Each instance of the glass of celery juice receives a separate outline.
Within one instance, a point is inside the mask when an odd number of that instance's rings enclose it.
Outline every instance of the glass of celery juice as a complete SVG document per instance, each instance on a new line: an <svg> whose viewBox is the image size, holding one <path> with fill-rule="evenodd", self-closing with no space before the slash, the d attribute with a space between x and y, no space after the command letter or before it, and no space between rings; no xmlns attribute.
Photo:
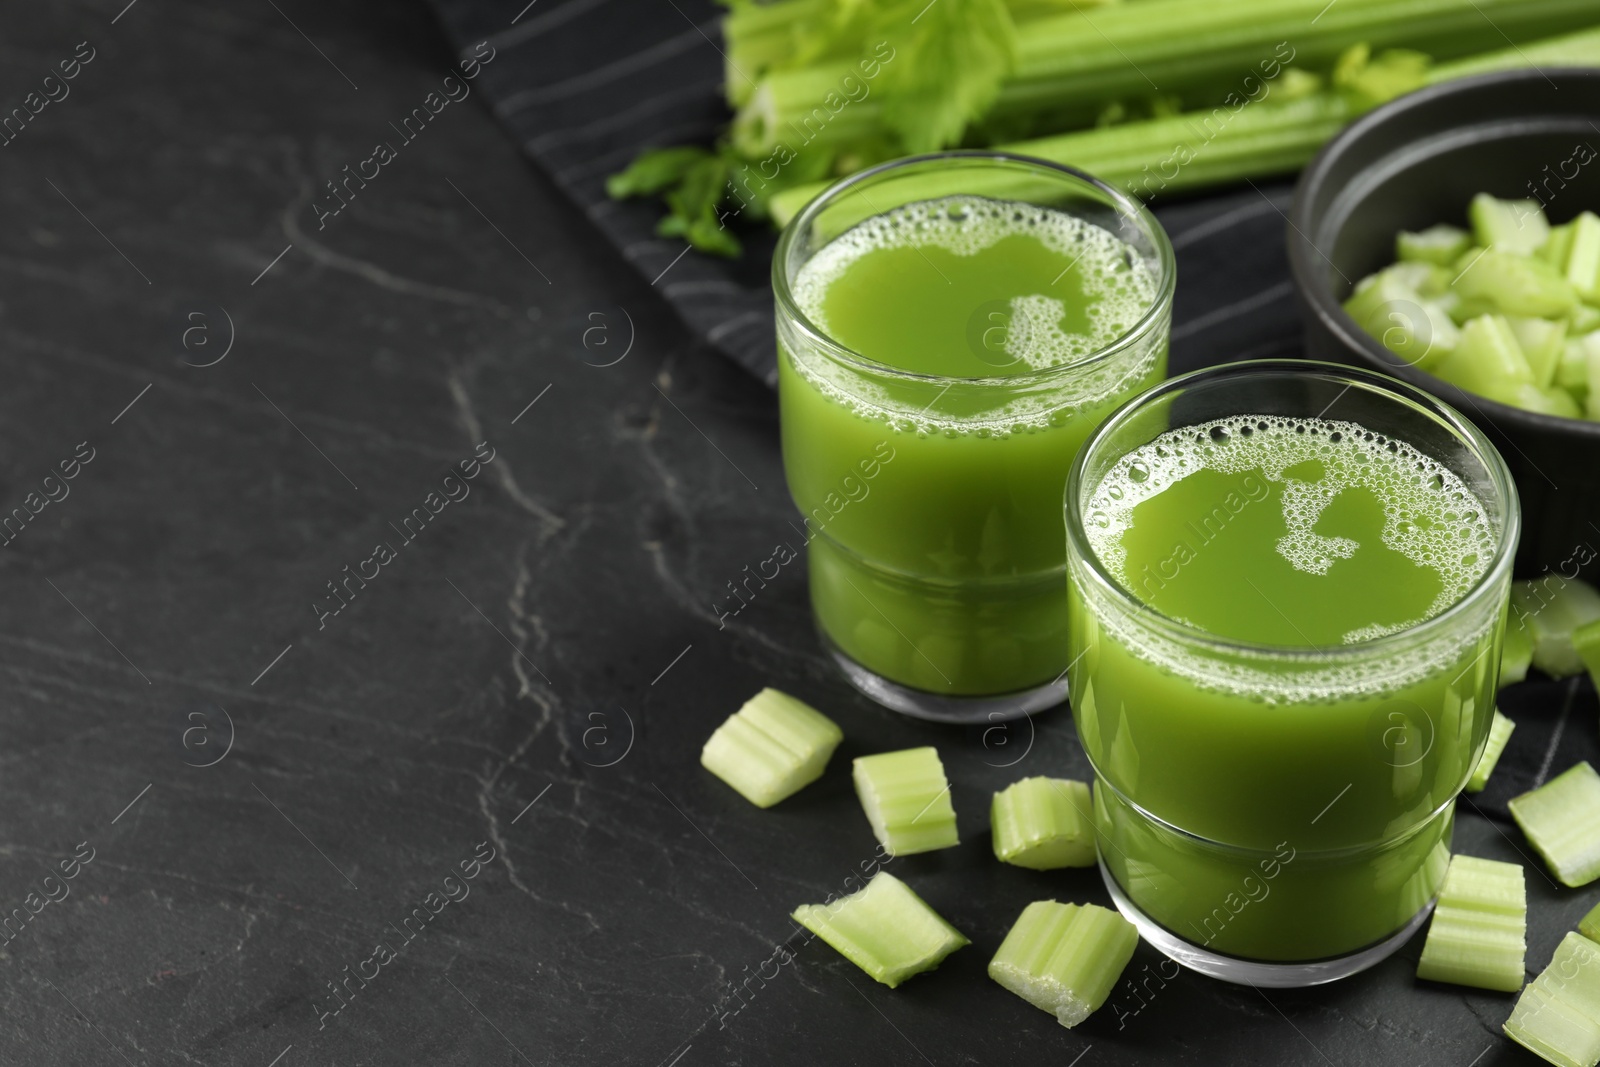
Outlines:
<svg viewBox="0 0 1600 1067"><path fill-rule="evenodd" d="M783 233L774 262L782 445L787 482L802 517L814 614L825 643L854 685L883 704L911 715L944 721L991 722L1051 706L1065 698L1067 598L1059 499L1072 459L1089 432L1122 401L1164 377L1174 274L1170 243L1143 206L1089 176L1056 165L996 153L954 152L889 163L840 183L812 203Z"/></svg>
<svg viewBox="0 0 1600 1067"><path fill-rule="evenodd" d="M1154 388L1104 422L1080 451L1065 492L1074 722L1095 770L1095 812L1102 874L1118 906L1148 940L1181 963L1221 978L1261 985L1310 985L1356 972L1391 954L1426 919L1448 862L1454 801L1484 748L1492 716L1510 572L1520 521L1515 487L1498 452L1468 420L1425 393L1381 375L1300 360L1233 364L1180 377Z"/></svg>

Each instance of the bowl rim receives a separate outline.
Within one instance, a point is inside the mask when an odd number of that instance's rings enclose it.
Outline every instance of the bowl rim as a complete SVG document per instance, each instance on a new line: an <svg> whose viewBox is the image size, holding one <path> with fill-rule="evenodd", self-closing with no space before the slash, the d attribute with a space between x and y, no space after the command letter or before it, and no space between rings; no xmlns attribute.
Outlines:
<svg viewBox="0 0 1600 1067"><path fill-rule="evenodd" d="M1421 388L1452 405L1472 411L1488 423L1542 433L1561 433L1577 439L1600 442L1600 422L1525 411L1464 390L1415 367L1390 351L1355 322L1319 277L1317 266L1324 258L1308 234L1316 227L1311 208L1312 193L1328 181L1331 168L1354 145L1400 115L1435 104L1439 99L1490 92L1510 82L1549 81L1554 76L1591 83L1600 94L1600 68L1553 66L1476 74L1423 88L1386 103L1356 119L1326 143L1300 173L1290 211L1287 240L1291 277L1303 305L1342 346L1369 366ZM1471 119L1442 128L1439 132L1481 124L1481 120Z"/></svg>

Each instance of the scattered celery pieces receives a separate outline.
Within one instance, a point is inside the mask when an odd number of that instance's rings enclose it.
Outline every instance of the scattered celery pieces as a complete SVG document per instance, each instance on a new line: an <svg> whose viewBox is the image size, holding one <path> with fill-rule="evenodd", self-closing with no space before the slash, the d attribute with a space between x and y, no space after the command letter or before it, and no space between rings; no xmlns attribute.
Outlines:
<svg viewBox="0 0 1600 1067"><path fill-rule="evenodd" d="M701 764L757 806L766 809L819 778L843 735L837 724L796 698L769 687L757 693L712 733L702 750Z"/></svg>
<svg viewBox="0 0 1600 1067"><path fill-rule="evenodd" d="M1527 904L1523 871L1519 865L1461 855L1452 858L1443 883L1417 969L1418 978L1508 992L1516 992L1523 985Z"/></svg>
<svg viewBox="0 0 1600 1067"><path fill-rule="evenodd" d="M1600 877L1600 776L1587 761L1583 761L1534 790L1514 798L1508 805L1512 816L1560 882L1570 887L1582 886Z"/></svg>
<svg viewBox="0 0 1600 1067"><path fill-rule="evenodd" d="M1486 746L1465 787L1467 793L1477 793L1483 790L1510 738L1515 728L1515 723L1495 708L1490 731Z"/></svg>
<svg viewBox="0 0 1600 1067"><path fill-rule="evenodd" d="M1514 582L1511 593L1511 611L1526 627L1533 643L1531 664L1555 679L1575 675L1584 670L1584 663L1573 644L1573 633L1581 626L1600 619L1600 592L1581 580L1551 575L1542 579Z"/></svg>
<svg viewBox="0 0 1600 1067"><path fill-rule="evenodd" d="M901 880L881 870L863 889L825 905L803 904L792 913L793 919L822 939L875 980L892 988L912 976L933 969L949 954L971 942L947 922Z"/></svg>
<svg viewBox="0 0 1600 1067"><path fill-rule="evenodd" d="M1593 1067L1600 1062L1600 947L1577 933L1567 933L1547 967L1524 990L1503 1030L1510 1038L1558 1067Z"/></svg>
<svg viewBox="0 0 1600 1067"><path fill-rule="evenodd" d="M855 787L874 834L889 855L896 856L947 848L959 843L949 784L936 749L929 746L855 758L853 772Z"/></svg>
<svg viewBox="0 0 1600 1067"><path fill-rule="evenodd" d="M1088 784L1071 780L1034 777L1021 780L992 796L991 817L994 855L1003 862L1036 870L1094 866L1096 855L1091 793Z"/></svg>
<svg viewBox="0 0 1600 1067"><path fill-rule="evenodd" d="M987 968L990 978L1035 1006L1053 1014L1064 1027L1075 1027L1102 1006L1131 958L1139 938L1133 925L1116 912L1094 905L1061 904L1052 900L1032 902L1023 911Z"/></svg>
<svg viewBox="0 0 1600 1067"><path fill-rule="evenodd" d="M1600 945L1600 904L1597 904L1580 922L1578 927L1579 933Z"/></svg>

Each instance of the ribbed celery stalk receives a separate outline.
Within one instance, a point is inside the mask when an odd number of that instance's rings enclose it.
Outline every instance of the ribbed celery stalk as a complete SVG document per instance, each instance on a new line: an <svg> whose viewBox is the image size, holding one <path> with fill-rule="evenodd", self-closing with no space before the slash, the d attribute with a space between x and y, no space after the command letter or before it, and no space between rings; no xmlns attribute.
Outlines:
<svg viewBox="0 0 1600 1067"><path fill-rule="evenodd" d="M892 988L911 976L934 968L950 953L971 942L935 912L901 880L881 870L862 890L827 904L799 906L791 916L822 939L874 979Z"/></svg>
<svg viewBox="0 0 1600 1067"><path fill-rule="evenodd" d="M1515 723L1495 708L1490 733L1483 752L1465 787L1465 791L1471 793L1482 792L1508 742L1515 728Z"/></svg>
<svg viewBox="0 0 1600 1067"><path fill-rule="evenodd" d="M1092 811L1093 803L1089 785L1079 781L1035 777L1021 780L993 796L991 816L994 855L1003 862L1035 870L1093 866L1097 858Z"/></svg>
<svg viewBox="0 0 1600 1067"><path fill-rule="evenodd" d="M1600 777L1587 761L1583 761L1534 790L1514 798L1508 805L1513 818L1559 880L1568 887L1582 886L1600 877Z"/></svg>
<svg viewBox="0 0 1600 1067"><path fill-rule="evenodd" d="M1118 913L1095 905L1062 904L1052 900L1032 902L1024 909L988 966L989 977L1031 1004L1055 1015L1063 1027L1075 1027L1102 1006L1131 958L1139 938L1134 927Z"/></svg>
<svg viewBox="0 0 1600 1067"><path fill-rule="evenodd" d="M936 749L929 746L856 758L853 763L853 776L857 793L876 838L891 857L951 847L959 843L949 784Z"/></svg>
<svg viewBox="0 0 1600 1067"><path fill-rule="evenodd" d="M1600 1062L1600 947L1578 934L1568 933L1559 945L1549 965L1524 990L1504 1028L1506 1035L1558 1067L1593 1067Z"/></svg>
<svg viewBox="0 0 1600 1067"><path fill-rule="evenodd" d="M1597 904L1579 923L1578 929L1581 934L1600 945L1600 904Z"/></svg>
<svg viewBox="0 0 1600 1067"><path fill-rule="evenodd" d="M1533 640L1532 664L1553 677L1565 677L1578 674L1584 670L1584 664L1572 645L1572 634L1579 626L1600 619L1600 591L1580 580L1552 574L1542 578L1512 583L1511 610L1520 614Z"/></svg>
<svg viewBox="0 0 1600 1067"><path fill-rule="evenodd" d="M785 64L794 58L798 29L805 21L828 14L833 0L780 0L780 2L738 4L724 18L722 24L725 64L724 88L729 104L737 109L749 100L761 78L773 68Z"/></svg>
<svg viewBox="0 0 1600 1067"><path fill-rule="evenodd" d="M756 805L765 809L819 778L843 735L838 726L825 716L795 698L768 687L755 695L713 733L703 747L701 764Z"/></svg>
<svg viewBox="0 0 1600 1067"><path fill-rule="evenodd" d="M1527 907L1524 874L1520 865L1460 855L1453 856L1442 886L1417 969L1418 978L1510 992L1520 989L1523 985Z"/></svg>

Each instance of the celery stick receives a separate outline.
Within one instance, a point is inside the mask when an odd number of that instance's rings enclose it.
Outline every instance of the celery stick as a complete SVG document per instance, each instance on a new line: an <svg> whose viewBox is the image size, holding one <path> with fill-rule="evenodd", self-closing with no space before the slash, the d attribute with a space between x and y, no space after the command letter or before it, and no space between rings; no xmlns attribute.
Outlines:
<svg viewBox="0 0 1600 1067"><path fill-rule="evenodd" d="M1131 957L1139 939L1135 927L1119 914L1095 905L1060 904L1053 900L1032 902L1024 909L988 966L989 977L1031 1004L1055 1015L1062 1026L1077 1026L1104 1003Z"/></svg>
<svg viewBox="0 0 1600 1067"><path fill-rule="evenodd" d="M756 694L712 734L703 747L701 764L756 805L765 809L819 778L843 735L836 723L795 698L769 687Z"/></svg>
<svg viewBox="0 0 1600 1067"><path fill-rule="evenodd" d="M1600 945L1600 904L1598 904L1580 921L1578 929L1581 934Z"/></svg>
<svg viewBox="0 0 1600 1067"><path fill-rule="evenodd" d="M1477 793L1483 790L1515 728L1515 723L1495 708L1489 736L1485 748L1476 765L1465 787L1466 792Z"/></svg>
<svg viewBox="0 0 1600 1067"><path fill-rule="evenodd" d="M1572 223L1552 227L1548 238L1543 246L1538 250L1537 255L1559 270L1564 270L1572 244L1574 233Z"/></svg>
<svg viewBox="0 0 1600 1067"><path fill-rule="evenodd" d="M1549 235L1549 223L1538 202L1531 200L1500 200L1480 192L1469 204L1469 214L1476 243L1493 250L1527 256L1535 252L1544 245Z"/></svg>
<svg viewBox="0 0 1600 1067"><path fill-rule="evenodd" d="M942 849L959 843L949 784L936 749L929 746L856 758L853 764L853 776L857 793L876 838L892 856Z"/></svg>
<svg viewBox="0 0 1600 1067"><path fill-rule="evenodd" d="M1565 277L1583 300L1600 300L1600 217L1591 211L1585 211L1572 221L1572 237L1565 265Z"/></svg>
<svg viewBox="0 0 1600 1067"><path fill-rule="evenodd" d="M1037 870L1093 866L1096 860L1095 832L1092 820L1092 798L1088 784L1079 781L1036 777L1023 779L994 795L990 810L995 858L1013 865Z"/></svg>
<svg viewBox="0 0 1600 1067"><path fill-rule="evenodd" d="M1571 638L1573 647L1595 685L1600 689L1600 619L1575 627Z"/></svg>
<svg viewBox="0 0 1600 1067"><path fill-rule="evenodd" d="M1520 383L1532 384L1532 372L1506 319L1497 315L1485 315L1471 320L1462 328L1456 347L1430 370L1437 376L1469 392L1508 402L1516 385Z"/></svg>
<svg viewBox="0 0 1600 1067"><path fill-rule="evenodd" d="M1531 662L1533 646L1532 638L1526 627L1523 616L1519 611L1511 610L1508 606L1506 627L1503 640L1498 684L1500 688L1524 680Z"/></svg>
<svg viewBox="0 0 1600 1067"><path fill-rule="evenodd" d="M1560 882L1571 887L1582 886L1600 877L1600 777L1588 762L1582 761L1538 788L1513 799L1508 805L1513 817Z"/></svg>
<svg viewBox="0 0 1600 1067"><path fill-rule="evenodd" d="M1532 372L1535 384L1542 389L1552 386L1564 351L1567 326L1565 321L1523 317L1513 317L1508 320Z"/></svg>
<svg viewBox="0 0 1600 1067"><path fill-rule="evenodd" d="M1600 1062L1600 947L1575 933L1568 933L1559 945L1549 965L1525 988L1503 1030L1515 1041L1559 1067L1593 1067Z"/></svg>
<svg viewBox="0 0 1600 1067"><path fill-rule="evenodd" d="M1491 247L1480 254L1464 256L1456 267L1458 273L1452 287L1466 303L1480 301L1490 303L1503 314L1539 317L1557 317L1567 315L1579 302L1572 286L1558 270L1540 259Z"/></svg>
<svg viewBox="0 0 1600 1067"><path fill-rule="evenodd" d="M1451 859L1417 968L1419 978L1512 993L1523 985L1526 924L1526 892L1522 868L1515 864L1458 855Z"/></svg>
<svg viewBox="0 0 1600 1067"><path fill-rule="evenodd" d="M1562 356L1557 371L1555 384L1577 394L1586 394L1589 386L1588 377L1591 351L1600 351L1600 335L1589 333L1579 337L1569 337L1564 344Z"/></svg>
<svg viewBox="0 0 1600 1067"><path fill-rule="evenodd" d="M1467 250L1471 243L1470 235L1457 227L1439 224L1418 232L1401 231L1397 236L1396 243L1397 256L1402 261L1411 261L1450 266Z"/></svg>
<svg viewBox="0 0 1600 1067"><path fill-rule="evenodd" d="M1572 634L1577 627L1600 618L1600 592L1580 579L1568 579L1556 574L1547 574L1544 578L1514 582L1511 593L1511 611L1521 619L1533 640L1532 665L1554 678L1573 676L1585 670L1583 662L1572 645Z"/></svg>
<svg viewBox="0 0 1600 1067"><path fill-rule="evenodd" d="M814 933L875 980L893 988L911 976L933 969L949 954L971 942L947 922L902 881L881 869L863 889L825 905L803 904L791 914L795 921Z"/></svg>

